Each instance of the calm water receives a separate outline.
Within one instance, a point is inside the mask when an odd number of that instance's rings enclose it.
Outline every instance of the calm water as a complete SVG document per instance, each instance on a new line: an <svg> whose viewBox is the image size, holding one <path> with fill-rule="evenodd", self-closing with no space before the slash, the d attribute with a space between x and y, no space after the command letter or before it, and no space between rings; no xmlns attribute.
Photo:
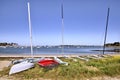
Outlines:
<svg viewBox="0 0 120 80"><path fill-rule="evenodd" d="M101 50L104 48L100 47L79 47L81 48L73 47L69 47L71 48L66 47L65 49L64 47L64 54L86 54L91 53L89 54L93 53L98 54L102 54L102 51L92 51L95 50ZM0 54L12 54L10 55L15 54L30 54L30 47L16 47L18 48L12 47L5 47L7 48L3 47L0 47ZM39 48L35 47L32 49L34 50L34 54L61 54L62 53L62 49L57 47L52 48L52 47L47 48L46 46L46 48L44 47ZM112 50L115 48L106 48L106 50ZM112 52L105 52L108 53L114 53Z"/></svg>

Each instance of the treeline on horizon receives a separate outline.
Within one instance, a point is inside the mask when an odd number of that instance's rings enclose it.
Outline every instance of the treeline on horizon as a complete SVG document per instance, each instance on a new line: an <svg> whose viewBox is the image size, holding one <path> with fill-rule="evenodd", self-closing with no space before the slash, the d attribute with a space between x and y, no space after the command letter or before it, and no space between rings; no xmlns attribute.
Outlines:
<svg viewBox="0 0 120 80"><path fill-rule="evenodd" d="M2 42L1 44L0 42L0 46L18 46L18 43L12 43ZM120 46L120 42L115 42L113 43L109 43L105 44L106 47L115 46ZM69 45L65 45L64 46L65 47L69 47L67 46L71 47L73 47L76 45ZM79 46L81 45L77 45L76 46ZM59 46L63 46L64 45L62 45Z"/></svg>
<svg viewBox="0 0 120 80"><path fill-rule="evenodd" d="M18 44L16 43L11 43L3 42L5 43L0 43L0 46L18 46Z"/></svg>
<svg viewBox="0 0 120 80"><path fill-rule="evenodd" d="M120 46L120 42L116 42L112 43L108 43L104 45L108 47L113 46Z"/></svg>

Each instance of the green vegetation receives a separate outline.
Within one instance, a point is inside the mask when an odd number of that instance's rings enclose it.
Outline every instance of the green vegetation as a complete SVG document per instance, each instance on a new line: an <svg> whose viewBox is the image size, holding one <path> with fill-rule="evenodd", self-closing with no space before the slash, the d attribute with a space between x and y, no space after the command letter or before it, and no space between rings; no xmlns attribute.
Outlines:
<svg viewBox="0 0 120 80"><path fill-rule="evenodd" d="M11 43L3 42L5 43L0 43L0 46L18 46L18 44L16 43Z"/></svg>
<svg viewBox="0 0 120 80"><path fill-rule="evenodd" d="M15 78L20 78L21 80L24 79L22 80L26 79L24 80L29 79L35 80L34 79L38 80L36 79L42 79L40 78L44 79L59 80L80 80L86 78L96 77L103 76L110 76L112 77L120 75L120 56L114 56L112 57L104 58L96 60L94 59L89 59L91 60L87 61L88 62L80 60L76 58L73 58L78 60L77 61L73 61L73 59L69 59L61 58L64 62L65 61L69 63L69 65L67 66L63 65L59 65L51 70L47 69L41 67L36 63L35 67L26 71L24 71L20 73L11 75L12 76L17 77ZM8 68L6 68L2 71L0 71L0 77L3 76L8 75L8 74L10 67Z"/></svg>
<svg viewBox="0 0 120 80"><path fill-rule="evenodd" d="M120 42L116 42L112 43L108 43L104 45L109 47L112 46L120 46Z"/></svg>

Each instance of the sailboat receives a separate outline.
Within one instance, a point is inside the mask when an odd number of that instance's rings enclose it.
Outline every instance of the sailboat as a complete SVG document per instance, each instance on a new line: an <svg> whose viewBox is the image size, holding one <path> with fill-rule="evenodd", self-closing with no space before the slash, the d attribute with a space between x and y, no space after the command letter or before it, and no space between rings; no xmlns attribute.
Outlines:
<svg viewBox="0 0 120 80"><path fill-rule="evenodd" d="M28 4L28 15L29 25L30 35L31 49L31 56L32 58L30 59L23 60L17 64L13 65L10 70L9 75L23 71L34 67L34 63L30 60L34 60L32 59L33 58L33 51L32 42L32 34L31 25L30 12L30 3L28 1L27 6Z"/></svg>
<svg viewBox="0 0 120 80"><path fill-rule="evenodd" d="M62 46L61 47L62 51L62 55L63 57L67 57L68 56L64 55L64 34L63 36L64 32L64 23L63 10L63 2L62 0L61 9L61 14L62 26ZM68 63L66 62L64 62L57 57L54 57L54 60L60 64L63 64L68 65Z"/></svg>
<svg viewBox="0 0 120 80"><path fill-rule="evenodd" d="M64 57L68 58L68 56L64 54L64 17L63 10L64 12L63 7L63 2L62 0L61 7L61 18L62 28L61 32L62 31L61 33L62 37L62 43L61 47L62 51L61 50L62 54L62 57Z"/></svg>
<svg viewBox="0 0 120 80"><path fill-rule="evenodd" d="M55 66L59 64L63 64L68 65L68 63L66 62L64 62L55 56L54 59L46 58L40 61L38 61L38 64L43 67L46 67ZM62 48L61 46L62 50L62 55L64 52L64 43L63 30L64 26L63 19L63 2L61 5L61 11L62 25Z"/></svg>

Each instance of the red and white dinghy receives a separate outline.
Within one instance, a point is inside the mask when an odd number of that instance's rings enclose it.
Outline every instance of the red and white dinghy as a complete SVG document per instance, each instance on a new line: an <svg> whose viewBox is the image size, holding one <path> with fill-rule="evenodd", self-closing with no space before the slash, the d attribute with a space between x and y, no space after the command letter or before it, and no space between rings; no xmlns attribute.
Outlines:
<svg viewBox="0 0 120 80"><path fill-rule="evenodd" d="M42 67L46 67L55 66L59 64L58 62L53 59L48 58L44 58L43 60L38 61L38 64Z"/></svg>

